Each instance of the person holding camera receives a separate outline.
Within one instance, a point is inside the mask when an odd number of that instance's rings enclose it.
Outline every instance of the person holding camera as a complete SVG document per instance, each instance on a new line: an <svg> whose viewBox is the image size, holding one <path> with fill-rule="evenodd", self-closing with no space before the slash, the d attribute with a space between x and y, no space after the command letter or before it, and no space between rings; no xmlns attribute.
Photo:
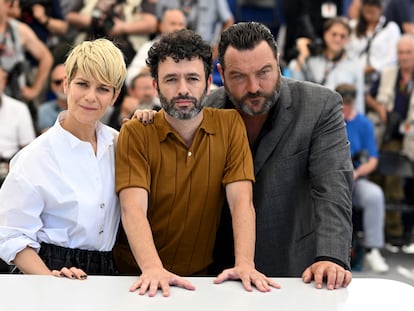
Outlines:
<svg viewBox="0 0 414 311"><path fill-rule="evenodd" d="M308 41L298 40L299 55L290 62L288 67L292 78L317 83L326 86L331 89L335 89L336 86L342 83L346 83L355 85L357 90L356 101L356 110L361 113L365 112L364 106L363 89L363 73L362 69L355 60L351 59L346 52L345 47L349 39L351 29L347 19L343 17L334 17L326 21L324 25L323 42L319 43L314 41L307 45Z"/></svg>
<svg viewBox="0 0 414 311"><path fill-rule="evenodd" d="M79 12L70 12L66 17L70 25L79 29L80 33L75 40L75 42L81 42L86 39L105 37L115 41L125 55L127 65L129 65L138 50L149 38L153 34L157 32L157 19L155 15L155 4L154 0L109 0L105 1L89 0L85 0L83 6Z"/></svg>
<svg viewBox="0 0 414 311"><path fill-rule="evenodd" d="M8 13L12 6L11 0L0 0L0 64L8 74L8 81L5 89L5 93L10 96L26 102L30 102L39 96L45 87L53 61L52 55L46 45L42 43L33 31L28 25L13 18L9 17ZM37 61L35 68L27 68L27 53Z"/></svg>
<svg viewBox="0 0 414 311"><path fill-rule="evenodd" d="M9 15L29 25L33 30L42 42L46 44L50 48L54 46L58 43L58 39L54 38L52 40L53 35L64 35L68 29L68 24L63 15L62 12L59 0L20 0L18 1L11 1L11 8Z"/></svg>

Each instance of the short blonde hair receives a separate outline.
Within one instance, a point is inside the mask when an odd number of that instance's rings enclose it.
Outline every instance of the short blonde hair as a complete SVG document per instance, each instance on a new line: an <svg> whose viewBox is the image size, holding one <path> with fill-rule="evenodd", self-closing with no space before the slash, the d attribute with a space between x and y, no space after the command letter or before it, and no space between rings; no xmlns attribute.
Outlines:
<svg viewBox="0 0 414 311"><path fill-rule="evenodd" d="M114 87L115 92L119 91L122 87L126 76L126 66L123 54L119 48L114 45L114 43L107 39L101 38L91 41L85 41L74 47L68 56L65 62L65 69L67 78L69 83L73 80L78 71L87 77L92 78L101 83L107 85Z"/></svg>

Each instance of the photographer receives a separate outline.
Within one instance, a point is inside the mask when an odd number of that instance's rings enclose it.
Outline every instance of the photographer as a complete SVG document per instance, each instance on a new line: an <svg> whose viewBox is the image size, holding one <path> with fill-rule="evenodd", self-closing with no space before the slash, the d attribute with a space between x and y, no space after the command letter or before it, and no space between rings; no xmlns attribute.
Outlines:
<svg viewBox="0 0 414 311"><path fill-rule="evenodd" d="M105 37L115 41L125 56L127 65L131 62L137 51L143 43L149 40L149 36L153 34L157 31L157 20L155 14L155 2L152 0L114 0L101 1L93 0L85 0L82 9L78 12L71 12L67 15L67 19L70 25L79 29L82 33L76 38L75 42L80 42L86 39Z"/></svg>
<svg viewBox="0 0 414 311"><path fill-rule="evenodd" d="M8 16L9 11L12 7L12 2L8 0L0 0L0 42L2 42L0 50L0 64L8 74L8 80L5 91L8 95L23 101L28 102L38 98L45 86L53 60L50 52L46 46L42 43L30 27L26 24ZM26 70L24 64L28 54L36 61L36 65Z"/></svg>
<svg viewBox="0 0 414 311"><path fill-rule="evenodd" d="M298 40L297 45L299 52L297 57L290 62L288 67L292 78L300 80L305 80L323 85L333 90L338 84L345 83L355 85L357 90L356 105L357 112L364 113L365 109L363 95L363 70L356 61L352 59L346 54L345 47L348 41L351 30L347 19L340 17L335 17L326 21L324 25L323 38L322 43L305 39Z"/></svg>

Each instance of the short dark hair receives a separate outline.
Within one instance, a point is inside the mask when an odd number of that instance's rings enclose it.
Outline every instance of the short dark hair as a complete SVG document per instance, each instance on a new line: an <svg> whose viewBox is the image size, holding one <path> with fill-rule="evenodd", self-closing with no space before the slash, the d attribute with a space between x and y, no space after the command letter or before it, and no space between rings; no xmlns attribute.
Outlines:
<svg viewBox="0 0 414 311"><path fill-rule="evenodd" d="M339 84L335 89L335 91L339 93L342 96L344 104L350 103L354 102L354 101L356 97L356 89L354 85L350 84L342 83L344 84Z"/></svg>
<svg viewBox="0 0 414 311"><path fill-rule="evenodd" d="M158 80L158 69L160 62L164 61L167 57L173 58L175 62L186 59L190 60L195 57L199 58L203 61L205 72L206 81L212 72L212 50L210 45L202 39L202 37L194 31L186 29L182 29L171 33L162 35L159 41L155 42L150 49L148 53L148 57L145 63L149 66L151 74L155 80Z"/></svg>
<svg viewBox="0 0 414 311"><path fill-rule="evenodd" d="M383 5L383 1L381 0L362 0L361 3L361 5L371 5L379 7L382 7Z"/></svg>
<svg viewBox="0 0 414 311"><path fill-rule="evenodd" d="M278 56L278 47L275 39L269 28L262 24L257 22L241 22L236 24L235 24L230 27L222 32L218 48L219 61L223 69L225 68L224 55L228 47L231 46L238 50L250 50L254 49L257 45L263 41L267 42L272 50L276 60Z"/></svg>

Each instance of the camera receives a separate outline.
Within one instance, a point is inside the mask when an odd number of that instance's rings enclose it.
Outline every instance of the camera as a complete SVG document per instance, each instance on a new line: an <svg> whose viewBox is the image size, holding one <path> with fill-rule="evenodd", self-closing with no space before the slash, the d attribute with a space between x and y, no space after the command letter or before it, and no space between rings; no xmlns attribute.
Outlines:
<svg viewBox="0 0 414 311"><path fill-rule="evenodd" d="M99 9L94 9L92 13L92 27L95 33L100 34L104 36L105 35L112 29L114 25L114 21L113 20L114 14L111 12L106 13Z"/></svg>
<svg viewBox="0 0 414 311"><path fill-rule="evenodd" d="M50 0L20 0L19 4L22 11L29 10L31 9L33 5L38 4L39 4L45 7L45 8L48 7L52 6L52 1Z"/></svg>
<svg viewBox="0 0 414 311"><path fill-rule="evenodd" d="M309 52L311 56L321 55L323 52L325 46L324 42L321 38L317 37L319 38L314 38L308 45Z"/></svg>

